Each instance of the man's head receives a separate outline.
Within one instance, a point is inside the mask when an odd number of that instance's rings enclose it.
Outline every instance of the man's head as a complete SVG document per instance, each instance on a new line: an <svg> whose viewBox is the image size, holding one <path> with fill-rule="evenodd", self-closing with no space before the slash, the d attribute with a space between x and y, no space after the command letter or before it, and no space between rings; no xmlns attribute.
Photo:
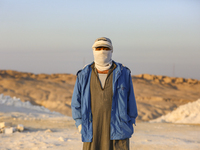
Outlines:
<svg viewBox="0 0 200 150"><path fill-rule="evenodd" d="M103 50L111 50L113 53L113 48L112 43L110 39L105 37L100 37L102 38L97 38L94 43L92 47L93 49L94 50L98 50L96 51Z"/></svg>
<svg viewBox="0 0 200 150"><path fill-rule="evenodd" d="M112 63L112 56L113 48L112 43L110 39L105 37L102 37L97 39L96 38L95 42L92 47L93 48L93 52L95 65L96 68L101 71L107 70L111 67Z"/></svg>

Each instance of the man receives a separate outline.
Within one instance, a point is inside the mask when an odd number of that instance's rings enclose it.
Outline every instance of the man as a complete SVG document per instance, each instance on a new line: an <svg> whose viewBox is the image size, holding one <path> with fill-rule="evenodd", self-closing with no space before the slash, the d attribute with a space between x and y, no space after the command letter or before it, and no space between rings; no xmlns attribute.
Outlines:
<svg viewBox="0 0 200 150"><path fill-rule="evenodd" d="M71 106L73 119L76 121L76 125L81 133L82 135L83 146L83 150L129 150L129 139L133 133L133 125L137 116L137 110L130 71L128 68L123 66L123 65L112 60L113 47L110 39L105 37L101 37L96 40L92 47L93 48L94 62L93 62L85 67L77 73L77 78L73 93Z"/></svg>

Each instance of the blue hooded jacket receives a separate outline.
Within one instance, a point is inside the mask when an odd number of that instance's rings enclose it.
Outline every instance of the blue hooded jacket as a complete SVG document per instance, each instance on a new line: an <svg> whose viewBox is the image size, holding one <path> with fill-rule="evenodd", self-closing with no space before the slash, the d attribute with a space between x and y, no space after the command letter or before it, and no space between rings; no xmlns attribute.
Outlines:
<svg viewBox="0 0 200 150"><path fill-rule="evenodd" d="M137 112L137 108L135 99L130 70L119 63L115 62L116 67L113 71L113 93L111 113L110 128L110 140L121 140L126 138L130 138L133 133L133 124L135 124L135 120L138 114ZM81 132L82 136L82 142L92 142L93 135L91 107L90 82L92 67L91 69L92 62L82 70L77 73L77 77L72 98L71 106L72 110L72 116L76 123L77 128L82 123L82 128Z"/></svg>

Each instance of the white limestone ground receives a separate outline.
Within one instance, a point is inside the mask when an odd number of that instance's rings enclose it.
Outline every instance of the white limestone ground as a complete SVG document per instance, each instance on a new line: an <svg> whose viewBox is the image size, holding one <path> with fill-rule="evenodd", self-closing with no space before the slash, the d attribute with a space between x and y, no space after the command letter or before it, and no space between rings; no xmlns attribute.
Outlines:
<svg viewBox="0 0 200 150"><path fill-rule="evenodd" d="M44 108L40 108L40 106L35 107L28 103L28 107L22 102L16 102L21 104L19 105L15 105L16 98L6 98L1 95L0 100L0 120L4 119L4 118L17 121L21 121L23 125L23 123L29 123L35 129L30 129L25 126L26 130L23 132L16 132L12 134L0 134L0 150L41 150L45 149L52 150L81 150L82 148L81 136L74 125L68 126L66 122L70 122L74 124L74 121L70 117L64 116L58 113L54 113L49 111ZM182 124L162 123L142 123L137 123L134 134L130 140L130 144L131 150L166 150L170 149L179 150L198 150L200 146L200 125L186 125ZM45 122L48 126L50 123L50 128L46 129L44 127ZM61 124L65 128L60 128ZM50 121L52 120L59 120L57 121Z"/></svg>
<svg viewBox="0 0 200 150"><path fill-rule="evenodd" d="M175 110L168 114L160 117L154 120L149 121L153 123L158 122L166 122L177 123L200 124L200 99L196 100L198 101L191 102L184 105L180 106Z"/></svg>
<svg viewBox="0 0 200 150"><path fill-rule="evenodd" d="M0 94L0 112L4 112L3 116L0 113L0 117L7 117L11 117L15 119L28 120L34 120L49 119L56 120L65 119L70 120L73 118L66 116L65 116L57 112L52 112L48 109L42 106L40 106L32 105L29 101L25 102L23 102L18 98L14 97L12 98L9 96L5 96L2 94Z"/></svg>

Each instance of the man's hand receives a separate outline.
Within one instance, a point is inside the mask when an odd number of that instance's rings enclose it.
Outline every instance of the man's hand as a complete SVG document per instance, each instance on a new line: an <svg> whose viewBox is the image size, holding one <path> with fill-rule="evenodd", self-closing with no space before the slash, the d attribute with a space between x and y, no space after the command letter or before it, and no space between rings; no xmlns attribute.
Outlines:
<svg viewBox="0 0 200 150"><path fill-rule="evenodd" d="M79 134L80 132L81 134L82 127L81 123L78 127Z"/></svg>

